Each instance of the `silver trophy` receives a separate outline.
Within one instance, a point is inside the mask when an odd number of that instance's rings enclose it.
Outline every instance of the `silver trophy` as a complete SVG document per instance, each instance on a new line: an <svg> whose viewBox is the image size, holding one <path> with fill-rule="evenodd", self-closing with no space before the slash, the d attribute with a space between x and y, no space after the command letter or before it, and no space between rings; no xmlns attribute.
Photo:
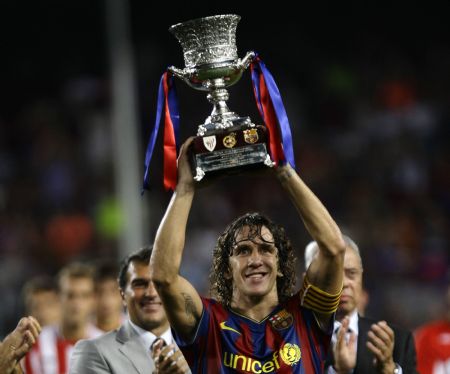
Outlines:
<svg viewBox="0 0 450 374"><path fill-rule="evenodd" d="M238 58L236 43L236 28L241 16L235 15L219 15L186 21L172 26L168 29L178 40L182 46L184 55L185 69L179 69L173 66L168 69L173 75L181 79L194 89L208 92L207 100L214 105L212 112L205 122L198 126L197 136L194 140L192 165L194 172L194 179L200 181L207 174L221 173L225 172L230 173L250 168L255 168L263 166L272 167L273 163L268 152L268 138L265 126L256 126L248 116L242 117L231 111L226 103L229 97L227 87L236 84L255 56L255 52L248 52L243 59Z"/></svg>

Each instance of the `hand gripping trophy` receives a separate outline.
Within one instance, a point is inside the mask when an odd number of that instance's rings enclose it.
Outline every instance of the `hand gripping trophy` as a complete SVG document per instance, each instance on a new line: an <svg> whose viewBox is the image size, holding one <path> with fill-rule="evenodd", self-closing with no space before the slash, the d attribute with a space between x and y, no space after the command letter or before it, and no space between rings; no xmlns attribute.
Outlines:
<svg viewBox="0 0 450 374"><path fill-rule="evenodd" d="M289 162L294 166L290 128L281 98L273 78L255 52L248 52L243 59L238 58L236 43L236 28L241 16L235 15L218 15L188 21L171 26L169 30L179 41L183 49L185 68L181 69L171 66L161 80L159 99L164 91L165 133L165 188L174 188L173 178L177 176L168 164L168 159L176 160L176 147L172 146L172 155L166 154L171 142L175 142L179 117L177 111L176 97L171 89L173 85L172 76L180 78L191 87L197 90L208 92L207 99L213 106L212 114L199 126L193 144L191 164L195 181L200 181L206 176L215 174L232 173L253 168L272 167L279 162ZM237 83L244 71L251 66L255 96L259 110L266 126L256 126L248 116L243 117L231 111L226 103L229 97L227 88ZM158 102L159 112L156 124L149 143L146 160L146 174L144 178L144 189L148 184L148 169L161 115L163 105Z"/></svg>

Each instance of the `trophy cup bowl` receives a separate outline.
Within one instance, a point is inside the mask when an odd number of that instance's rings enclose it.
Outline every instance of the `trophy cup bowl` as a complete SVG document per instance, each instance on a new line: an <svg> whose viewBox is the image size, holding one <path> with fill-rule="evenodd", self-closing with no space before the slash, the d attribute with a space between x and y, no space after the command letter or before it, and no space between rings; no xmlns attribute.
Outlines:
<svg viewBox="0 0 450 374"><path fill-rule="evenodd" d="M255 56L255 52L248 52L243 59L238 58L236 43L236 28L241 16L235 15L217 15L191 20L171 26L169 30L178 40L182 47L184 56L185 68L181 69L172 66L168 69L173 75L181 79L191 87L197 90L208 92L207 100L214 105L212 112L205 122L198 126L197 135L193 143L193 152L192 165L195 180L200 181L206 174L227 173L239 172L240 170L264 166L272 167L273 163L268 152L268 138L265 126L255 126L249 117L242 117L229 110L226 102L229 97L227 88L237 83Z"/></svg>

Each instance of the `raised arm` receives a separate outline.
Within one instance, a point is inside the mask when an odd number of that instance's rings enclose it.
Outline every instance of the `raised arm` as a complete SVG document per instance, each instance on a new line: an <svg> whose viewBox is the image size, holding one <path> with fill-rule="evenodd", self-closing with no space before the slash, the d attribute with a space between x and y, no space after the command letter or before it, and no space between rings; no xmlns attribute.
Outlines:
<svg viewBox="0 0 450 374"><path fill-rule="evenodd" d="M310 284L331 295L336 295L341 291L343 282L343 263L345 251L345 243L342 238L341 233L339 228L326 209L320 201L301 179L289 164L277 168L276 173L279 180L284 188L288 193L302 219L307 230L314 240L318 243L319 249L319 253L308 268L306 276ZM321 320L325 322L329 319L329 315L325 314Z"/></svg>
<svg viewBox="0 0 450 374"><path fill-rule="evenodd" d="M189 341L193 338L202 313L203 306L199 295L192 285L185 279L179 275L179 271L184 247L186 226L194 195L195 187L187 156L188 148L192 141L190 137L181 148L178 163L178 184L157 232L150 262L152 279L163 302L170 324L184 340Z"/></svg>

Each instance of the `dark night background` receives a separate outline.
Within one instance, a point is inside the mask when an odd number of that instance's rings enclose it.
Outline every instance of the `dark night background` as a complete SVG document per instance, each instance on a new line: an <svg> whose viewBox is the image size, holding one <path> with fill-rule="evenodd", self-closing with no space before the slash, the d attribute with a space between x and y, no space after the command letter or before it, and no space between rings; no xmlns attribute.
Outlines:
<svg viewBox="0 0 450 374"><path fill-rule="evenodd" d="M155 116L157 86L162 72L169 65L183 66L182 49L174 37L167 31L170 25L193 18L216 14L235 13L242 17L237 29L237 45L240 58L249 50L258 51L277 81L291 123L298 172L331 211L338 224L360 245L365 265L365 279L370 298L367 314L411 328L438 316L449 276L450 210L450 68L449 4L428 2L414 8L410 2L384 8L375 2L341 5L323 2L299 4L276 2L269 6L254 2L216 3L165 3L128 1L129 13L123 15L129 25L137 98L139 159L141 163ZM4 1L0 15L1 54L0 71L0 290L3 296L0 311L0 336L13 327L23 312L20 290L27 278L44 273L52 275L70 261L105 257L119 258L123 254L118 241L123 232L123 216L117 193L109 117L111 109L111 68L106 21L107 1L30 2ZM285 226L300 254L310 239L280 186L269 177L235 176L198 192L190 220L188 240L183 271L202 292L207 292L207 276L214 239L235 216L249 210L261 210ZM153 165L153 189L141 199L145 212L145 236L150 243L170 196L161 187L162 145L159 141ZM178 80L183 139L193 134L211 110L204 93L196 92ZM249 72L230 91L229 108L261 122L253 100Z"/></svg>

